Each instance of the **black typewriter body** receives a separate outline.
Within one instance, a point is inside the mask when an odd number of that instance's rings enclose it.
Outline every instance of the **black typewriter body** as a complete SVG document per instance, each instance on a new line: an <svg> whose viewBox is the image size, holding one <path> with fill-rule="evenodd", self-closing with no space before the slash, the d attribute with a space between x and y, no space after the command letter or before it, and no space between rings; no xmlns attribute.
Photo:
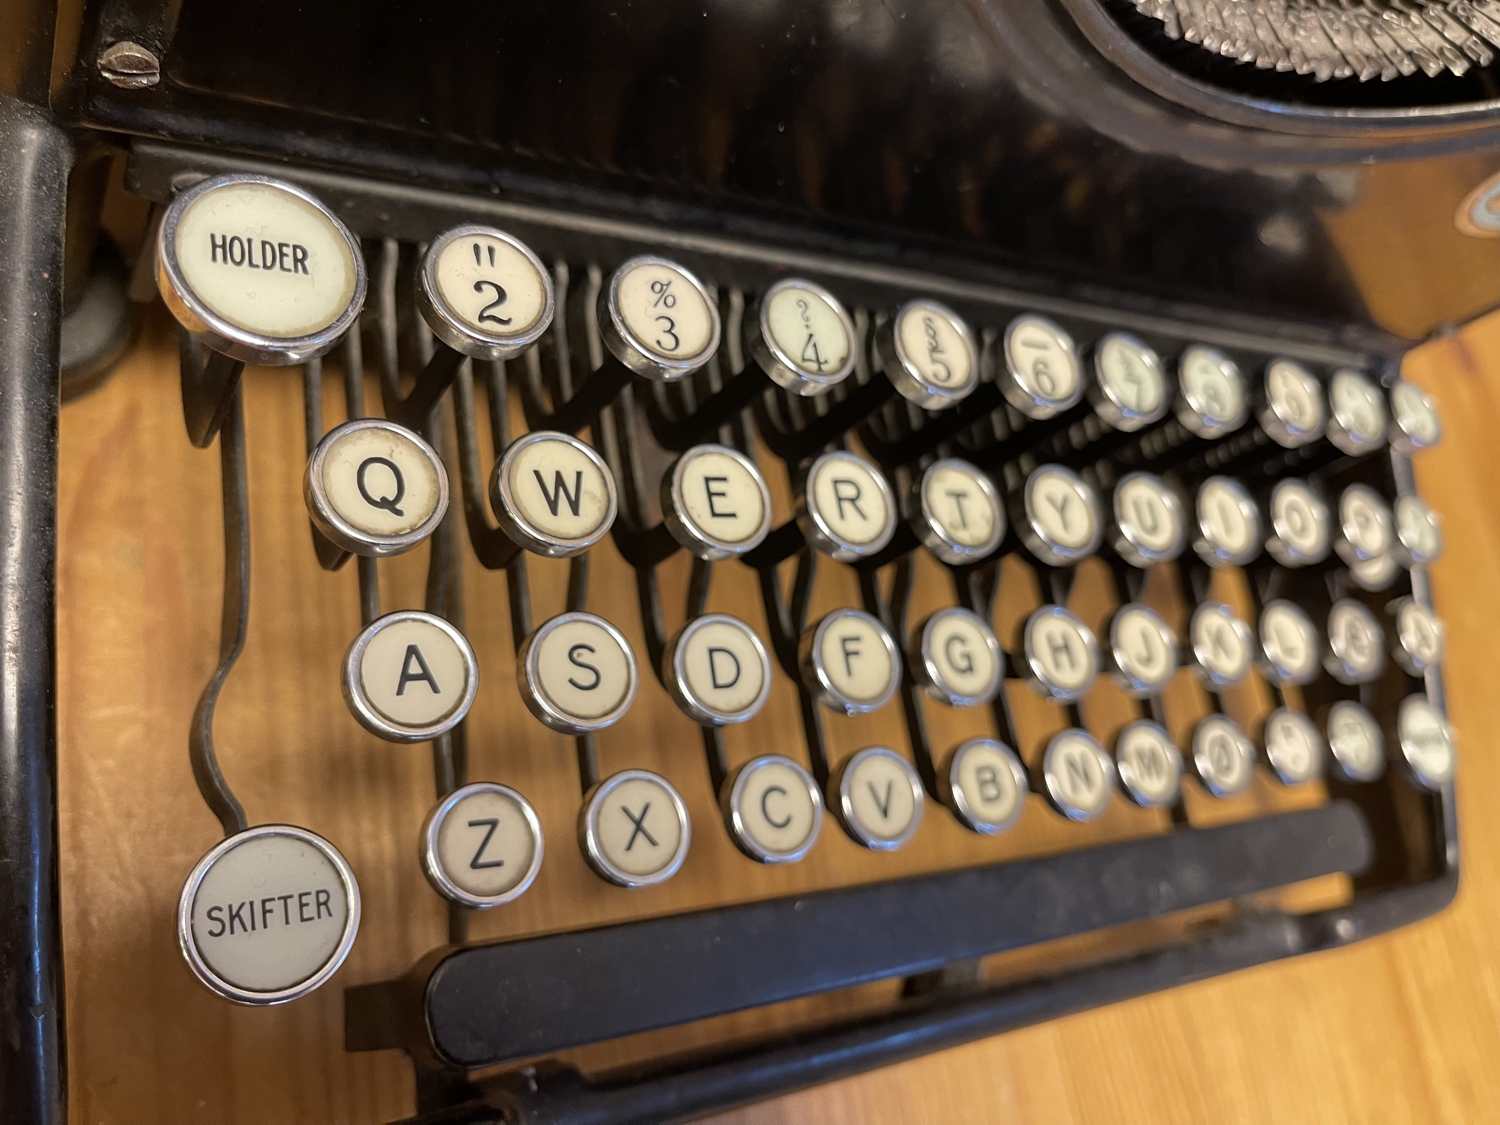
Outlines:
<svg viewBox="0 0 1500 1125"><path fill-rule="evenodd" d="M503 599L518 652L541 651L546 612L530 603L524 562L543 551L481 461L533 432L583 433L612 484L610 540L635 573L640 691L666 684L679 623L704 615L712 571L754 559L765 610L767 675L797 683L803 744L779 748L812 780L822 833L859 834L858 808L837 807L851 756L818 661L808 593L821 568L857 571L860 608L908 658L885 702L916 805L991 832L945 781L953 745L929 735L936 674L908 652L918 601L919 478L942 457L978 464L1004 522L988 552L921 570L940 602L993 625L1006 679L1037 679L1058 705L1059 729L1087 731L1081 700L1017 629L996 625L1001 557L1021 556L1047 606L1068 605L1079 555L1027 536L1029 482L1051 465L1095 494L1101 579L1119 604L1145 602L1150 581L1201 608L1224 569L1242 571L1256 671L1269 699L1318 725L1325 799L1288 812L1196 825L1174 796L1152 832L1021 859L883 880L875 864L856 885L503 941L466 942L463 894L449 889L452 940L393 981L339 979L348 1050L404 1049L418 1073L414 1121L664 1120L690 1117L1116 999L1369 937L1440 911L1457 891L1459 858L1451 765L1403 753L1405 701L1424 695L1441 721L1442 671L1407 651L1366 674L1336 649L1303 678L1280 672L1259 630L1273 602L1302 609L1322 636L1339 604L1368 614L1389 649L1403 603L1433 604L1424 558L1391 506L1416 496L1411 461L1430 441L1393 429L1366 443L1332 410L1341 439L1274 436L1267 373L1282 362L1307 375L1321 403L1343 372L1390 410L1405 352L1493 307L1500 92L1486 63L1410 87L1300 89L1296 73L1267 73L1264 88L1178 65L1110 0L909 5L854 2L358 5L10 1L0 9L0 479L6 507L0 575L0 945L0 1115L18 1122L67 1118L56 811L53 695L57 426L70 338L82 339L106 164L122 164L124 190L156 223L129 288L154 300L153 280L185 328L182 383L188 438L221 454L226 554L221 668L193 719L188 766L230 838L247 824L214 759L213 705L248 619L249 509L237 357L199 323L189 273L153 263L175 200L218 177L259 177L303 191L344 225L365 292L324 352L270 359L300 371L310 457L323 437L321 380L342 374L350 409L426 437L446 481L424 609L464 629L454 575L470 553L505 575ZM442 366L447 344L417 312L424 257L456 228L501 231L531 253L546 281L548 316L527 346ZM662 483L683 452L706 442L729 447L790 500L744 560L701 554L685 591L657 582L671 516ZM612 1073L586 1074L545 1061L571 1047L890 978L906 979L903 1002L881 1013ZM613 272L645 255L701 282L714 334L697 369L655 383L614 378ZM1326 874L1349 876L1347 901L1305 913L1247 910L1170 943L1051 975L987 983L977 966L988 955L1254 895ZM911 404L893 391L895 311L917 298L971 327L975 409ZM784 357L757 335L774 286L803 278L846 312L848 373L832 390L788 389L769 367L825 366L818 349ZM862 552L807 511L811 467L829 450L852 452L889 481L890 545ZM1080 821L1062 750L1056 777L1015 733L1003 685L973 702L972 735L1015 747L1020 795ZM1091 393L1105 342L1117 336L1160 360L1161 413L1119 424ZM1165 482L1188 529L1171 557L1126 544L1110 499L1131 472ZM1001 395L1014 324L1027 323L1069 354L1078 394L1041 407L1051 381ZM1193 354L1244 377L1239 420L1208 426L1178 410L1180 363ZM551 725L588 803L615 779L599 766L608 723L578 725L531 700L510 721ZM1275 527L1274 488L1308 480L1340 547L1303 560ZM709 787L729 810L735 780L714 718L682 725L679 786ZM1341 704L1361 707L1384 735L1386 768L1366 775L1329 755L1328 723ZM1204 485L1227 476L1259 514L1250 558L1215 542ZM469 781L461 719L432 736L439 798ZM215 249L238 267L297 274L295 239L238 247ZM685 332L687 282L653 274L650 314ZM382 610L373 552L344 570L372 627ZM1385 507L1384 548L1367 551L1350 491ZM1201 766L1183 745L1182 787L1217 785L1212 743ZM602 893L631 894L632 873L593 855ZM587 610L587 553L574 554L566 610ZM1132 722L1160 719L1160 692L1137 690L1124 705ZM547 850L609 844L548 823ZM1096 732L1111 770L1108 801L1128 800L1108 731ZM341 546L313 514L319 563L340 566ZM1211 639L1196 688L1221 711ZM290 997L211 984L229 999L265 1004ZM1256 777L1281 769L1249 728ZM279 907L320 923L317 897ZM1089 634L1104 679L1112 640ZM379 402L362 402L365 370L379 374ZM692 835L733 831L732 824L694 822ZM433 670L403 663L402 684Z"/></svg>

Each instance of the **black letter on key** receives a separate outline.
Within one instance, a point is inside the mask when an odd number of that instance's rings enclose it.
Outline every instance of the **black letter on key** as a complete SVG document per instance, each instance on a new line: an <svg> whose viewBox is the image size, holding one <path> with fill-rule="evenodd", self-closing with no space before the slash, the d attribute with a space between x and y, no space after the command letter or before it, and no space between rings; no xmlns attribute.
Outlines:
<svg viewBox="0 0 1500 1125"><path fill-rule="evenodd" d="M783 787L778 785L769 786L763 793L760 802L764 819L774 828L783 829L790 823L791 817L785 816L779 820L775 819L771 814L768 804L768 800L774 793L785 797L788 791Z"/></svg>
<svg viewBox="0 0 1500 1125"><path fill-rule="evenodd" d="M860 505L859 501L862 495L862 490L858 482L852 479L839 477L832 480L832 487L837 504L838 515L841 520L844 516L844 508L846 503L855 511L862 520L868 519Z"/></svg>
<svg viewBox="0 0 1500 1125"><path fill-rule="evenodd" d="M399 517L404 517L404 513L399 506L405 492L404 479L397 465L389 459L378 456L370 456L360 463L356 475L357 488L364 500L370 505L379 509L386 510ZM394 482L393 494L389 496L377 496L372 494L367 485L366 478L367 473L372 466L379 466L389 470Z"/></svg>
<svg viewBox="0 0 1500 1125"><path fill-rule="evenodd" d="M624 850L628 852L633 846L637 835L643 835L652 847L658 847L659 843L644 826L644 821L649 810L651 802L648 800L644 805L638 816L632 814L627 806L621 806L621 810L633 826L632 830Z"/></svg>
<svg viewBox="0 0 1500 1125"><path fill-rule="evenodd" d="M890 805L893 789L893 779L888 778L883 797L876 788L874 782L868 782L869 789L883 819L890 819Z"/></svg>
<svg viewBox="0 0 1500 1125"><path fill-rule="evenodd" d="M541 472L534 469L533 474L552 515L557 516L559 509L559 499L566 499L571 512L575 517L579 516L582 491L582 470L576 470L574 486L569 491L561 470L554 470L554 490L549 492Z"/></svg>
<svg viewBox="0 0 1500 1125"><path fill-rule="evenodd" d="M737 684L741 673L741 664L737 656L730 650L712 645L708 651L708 658L712 687L717 690L729 688ZM720 681L716 657L721 655L725 657L734 665L730 678Z"/></svg>
<svg viewBox="0 0 1500 1125"><path fill-rule="evenodd" d="M468 827L487 827L486 831L470 862L470 868L476 870L504 867L504 859L485 860L481 859L490 841L498 828L498 818L480 818L466 822Z"/></svg>
<svg viewBox="0 0 1500 1125"><path fill-rule="evenodd" d="M722 511L717 508L715 501L727 496L728 492L721 489L716 491L714 487L716 483L721 485L727 482L729 478L724 476L708 476L703 479L710 516L717 518L735 518L738 514L733 511Z"/></svg>
<svg viewBox="0 0 1500 1125"><path fill-rule="evenodd" d="M397 697L402 696L409 681L425 681L434 694L441 694L441 690L423 656L417 644L408 644L406 650L396 692ZM417 670L413 672L413 662Z"/></svg>
<svg viewBox="0 0 1500 1125"><path fill-rule="evenodd" d="M567 682L576 689L582 691L591 691L596 689L602 681L602 675L596 666L592 665L581 659L578 654L584 652L591 654L597 650L592 645L585 643L578 643L571 646L568 651L568 661L577 667L586 669L593 674L593 681L587 684L582 683L570 676Z"/></svg>

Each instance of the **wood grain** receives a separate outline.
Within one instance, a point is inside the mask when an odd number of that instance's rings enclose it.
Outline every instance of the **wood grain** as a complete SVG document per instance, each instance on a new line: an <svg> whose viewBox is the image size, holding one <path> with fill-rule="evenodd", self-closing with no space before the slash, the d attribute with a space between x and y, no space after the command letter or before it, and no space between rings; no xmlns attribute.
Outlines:
<svg viewBox="0 0 1500 1125"><path fill-rule="evenodd" d="M362 733L339 699L338 662L360 624L352 574L317 570L299 490L304 453L296 375L256 371L246 380L254 541L249 645L224 694L217 727L223 765L254 822L282 820L309 826L339 844L360 877L366 913L360 939L339 979L303 1002L272 1010L242 1010L211 997L190 978L175 947L172 916L182 877L217 834L194 789L186 758L187 719L216 655L222 549L216 455L189 448L181 428L172 337L159 317L111 383L63 412L59 631L62 853L73 1118L78 1121L377 1121L412 1111L411 1078L400 1055L343 1053L341 986L395 975L444 938L444 910L417 870L416 832L435 794L427 749L384 745ZM1476 1120L1488 1111L1500 1034L1500 985L1488 948L1500 925L1496 829L1480 815L1467 820L1465 883L1458 905L1436 921L1341 953L1263 969L1070 1018L740 1111L723 1120L929 1121L998 1120ZM484 682L471 720L472 776L515 784L538 806L550 846L539 882L518 903L475 919L473 937L525 934L1024 855L1165 830L1163 815L1117 806L1087 829L1065 823L1033 800L1018 827L997 840L977 839L933 806L913 846L891 857L857 849L832 823L806 863L765 869L743 859L722 832L694 730L649 679L632 713L600 741L604 772L637 765L662 771L682 789L698 832L685 870L665 886L633 893L606 886L589 872L571 838L580 789L570 742L532 721L517 699L502 576L466 569L467 630L480 656ZM1500 777L1481 735L1500 720L1486 657L1499 606L1500 521L1487 500L1500 463L1491 432L1500 411L1500 320L1413 355L1410 374L1434 390L1450 429L1445 445L1419 462L1422 487L1447 520L1449 553L1437 569L1439 608L1449 610L1451 709L1465 748L1461 806L1477 813ZM892 987L880 984L838 1000L807 1001L578 1052L577 1060L594 1067L885 1001ZM765 717L727 739L732 760L801 742L794 690L780 675ZM600 548L589 602L643 648L627 570L610 546ZM751 574L725 565L710 604L765 628ZM420 605L425 552L381 565L386 608ZM835 760L864 743L902 738L896 711L835 725ZM1253 793L1230 803L1193 799L1194 818L1240 818L1289 801L1262 778ZM1030 760L1061 714L1017 692L1023 750ZM531 567L539 620L561 608L565 567L541 562ZM844 568L824 568L817 605L855 604L858 593ZM940 746L985 729L975 716L931 709ZM1012 972L1100 951L1106 941L1090 937L999 970ZM1184 680L1168 699L1179 734L1204 705ZM1106 736L1124 713L1107 691L1088 710L1089 725ZM949 593L937 572L924 575L924 605L942 605ZM663 588L681 591L687 572L680 558L663 575ZM1001 626L1014 621L1029 603L1023 593L1001 609ZM1083 590L1076 608L1097 620L1105 608ZM1231 701L1247 717L1265 703L1252 692ZM1336 880L1302 893L1327 899L1345 892ZM343 417L330 385L325 418Z"/></svg>

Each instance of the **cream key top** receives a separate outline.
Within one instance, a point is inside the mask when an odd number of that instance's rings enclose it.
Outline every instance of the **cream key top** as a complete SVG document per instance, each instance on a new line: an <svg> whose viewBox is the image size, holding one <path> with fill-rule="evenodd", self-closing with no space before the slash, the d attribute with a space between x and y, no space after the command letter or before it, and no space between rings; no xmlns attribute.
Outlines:
<svg viewBox="0 0 1500 1125"><path fill-rule="evenodd" d="M623 263L614 273L602 298L604 316L601 323L612 352L633 372L668 381L680 378L701 366L717 349L720 337L719 313L703 284L685 268L661 257L641 256Z"/></svg>
<svg viewBox="0 0 1500 1125"><path fill-rule="evenodd" d="M637 671L634 653L620 631L599 615L574 611L555 616L536 629L523 645L518 656L518 685L527 708L545 725L564 733L581 734L601 730L613 724L628 711L637 691Z"/></svg>
<svg viewBox="0 0 1500 1125"><path fill-rule="evenodd" d="M350 646L344 662L344 695L357 720L369 731L393 742L427 741L454 728L468 714L478 691L478 666L474 652L461 632L444 619L423 611L399 611L383 615L365 628Z"/></svg>
<svg viewBox="0 0 1500 1125"><path fill-rule="evenodd" d="M750 858L768 864L796 862L805 857L819 838L823 817L823 801L813 777L802 765L782 755L764 755L747 762L727 780L722 801L725 819L736 845Z"/></svg>
<svg viewBox="0 0 1500 1125"><path fill-rule="evenodd" d="M762 711L771 687L771 667L765 646L751 628L741 620L726 614L710 614L689 621L667 646L663 679L675 701L688 715L704 725L723 725L747 722Z"/></svg>
<svg viewBox="0 0 1500 1125"><path fill-rule="evenodd" d="M1123 791L1137 805L1143 807L1163 807L1175 804L1179 798L1183 766L1181 753L1164 727L1150 720L1136 720L1125 725L1116 737L1114 751L1116 769Z"/></svg>
<svg viewBox="0 0 1500 1125"><path fill-rule="evenodd" d="M159 289L178 321L210 347L245 363L298 364L328 351L354 321L365 298L366 277L357 241L331 211L303 189L268 177L236 174L210 178L177 195L168 206L158 235L157 276Z"/></svg>
<svg viewBox="0 0 1500 1125"><path fill-rule="evenodd" d="M1052 737L1043 753L1042 764L1043 790L1053 808L1068 819L1078 821L1092 820L1104 811L1116 789L1117 780L1114 762L1093 737L1084 731L1075 728L1063 731Z"/></svg>
<svg viewBox="0 0 1500 1125"><path fill-rule="evenodd" d="M895 693L901 677L901 661L895 642L882 624L870 614L856 609L839 609L828 614L813 628L804 633L800 646L800 665L804 682L819 700L832 709L850 715L870 712L884 706Z"/></svg>
<svg viewBox="0 0 1500 1125"><path fill-rule="evenodd" d="M977 738L963 742L952 751L942 772L945 799L956 817L965 827L983 835L994 835L1006 830L1020 818L1029 786L1024 764L1010 747L993 739Z"/></svg>
<svg viewBox="0 0 1500 1125"><path fill-rule="evenodd" d="M358 884L345 858L325 839L307 830L288 825L262 825L233 834L211 849L191 871L180 894L177 919L179 946L192 972L205 986L222 997L248 1005L274 1005L297 999L321 986L338 970L352 947L359 928L361 910Z"/></svg>
<svg viewBox="0 0 1500 1125"><path fill-rule="evenodd" d="M952 565L961 565L987 557L999 547L1006 530L1005 512L999 492L992 480L974 465L957 458L945 458L934 462L924 470L918 483L915 510L908 519L920 542L942 561Z"/></svg>
<svg viewBox="0 0 1500 1125"><path fill-rule="evenodd" d="M1044 563L1057 566L1070 565L1095 552L1103 537L1103 521L1096 492L1080 475L1061 465L1048 464L1031 471L1022 490L1021 507L1016 524L1023 542L1029 551Z"/></svg>
<svg viewBox="0 0 1500 1125"><path fill-rule="evenodd" d="M832 780L834 804L843 827L854 841L876 852L896 850L908 843L921 823L925 801L920 779L911 763L889 748L878 746L859 750L844 762Z"/></svg>
<svg viewBox="0 0 1500 1125"><path fill-rule="evenodd" d="M444 344L475 359L502 360L521 353L545 333L553 318L555 298L551 275L536 254L518 239L497 228L467 223L444 232L425 251L418 277L417 303L427 324Z"/></svg>
<svg viewBox="0 0 1500 1125"><path fill-rule="evenodd" d="M610 531L618 510L616 486L610 469L594 449L571 435L552 431L536 431L518 438L508 446L497 463L491 479L491 501L496 517L506 534L521 547L546 557L570 557L589 549Z"/></svg>
<svg viewBox="0 0 1500 1125"><path fill-rule="evenodd" d="M1192 734L1191 760L1197 777L1207 791L1214 797L1226 797L1243 791L1250 783L1254 770L1255 748L1235 720L1221 714L1212 714L1199 721Z"/></svg>
<svg viewBox="0 0 1500 1125"><path fill-rule="evenodd" d="M579 833L586 860L602 878L621 887L638 888L662 883L677 873L687 856L691 840L691 826L686 807L679 793L666 778L646 770L631 769L615 774L594 787L586 796L579 823Z"/></svg>
<svg viewBox="0 0 1500 1125"><path fill-rule="evenodd" d="M797 520L807 541L837 560L846 561L875 554L889 543L895 531L897 520L894 495L883 473L868 461L848 451L836 450L819 456L805 474Z"/></svg>
<svg viewBox="0 0 1500 1125"><path fill-rule="evenodd" d="M1170 405L1170 396L1160 357L1149 345L1129 333L1111 332L1101 339L1093 350L1094 380L1089 384L1087 392L1095 413L1110 426L1122 432L1133 432L1163 417Z"/></svg>
<svg viewBox="0 0 1500 1125"><path fill-rule="evenodd" d="M428 816L421 833L423 871L432 887L452 902L474 909L486 909L515 900L532 885L541 867L544 849L541 825L535 809L525 797L513 788L493 782L476 782L462 786L447 795Z"/></svg>
<svg viewBox="0 0 1500 1125"><path fill-rule="evenodd" d="M935 612L920 625L913 637L910 652L912 672L934 698L955 707L974 707L989 702L1000 691L1004 672L1001 646L992 629L980 616L967 609L952 607Z"/></svg>
<svg viewBox="0 0 1500 1125"><path fill-rule="evenodd" d="M1033 420L1049 418L1077 402L1083 391L1081 372L1077 351L1071 336L1053 321L1035 314L1025 314L1012 320L1005 330L1003 341L1004 364L997 376L1004 396L1010 404Z"/></svg>
<svg viewBox="0 0 1500 1125"><path fill-rule="evenodd" d="M767 354L758 357L770 378L789 391L802 395L819 394L846 378L854 368L854 325L843 305L826 288L805 279L787 279L773 284L761 298L758 315L759 332L752 344L759 344Z"/></svg>
<svg viewBox="0 0 1500 1125"><path fill-rule="evenodd" d="M726 446L706 443L685 451L662 480L662 503L664 519L675 540L695 556L709 560L733 557L751 550L765 539L770 527L771 501L765 481L753 462L742 453Z"/></svg>
<svg viewBox="0 0 1500 1125"><path fill-rule="evenodd" d="M310 457L304 478L304 494L311 518L320 531L342 549L362 556L385 557L409 550L431 535L446 513L450 489L446 472L434 449L414 432L384 419L357 419L335 428L321 439Z"/></svg>
<svg viewBox="0 0 1500 1125"><path fill-rule="evenodd" d="M950 308L933 300L915 299L904 303L880 333L877 345L886 377L903 397L924 409L941 410L958 403L974 390L978 383L977 349L972 331L962 318Z"/></svg>

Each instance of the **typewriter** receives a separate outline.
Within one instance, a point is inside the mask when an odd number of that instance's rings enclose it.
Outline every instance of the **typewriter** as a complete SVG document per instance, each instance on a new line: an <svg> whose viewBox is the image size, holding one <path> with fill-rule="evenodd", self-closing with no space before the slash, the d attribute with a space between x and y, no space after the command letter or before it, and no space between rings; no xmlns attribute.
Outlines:
<svg viewBox="0 0 1500 1125"><path fill-rule="evenodd" d="M225 1119L250 1100L266 1120L651 1121L690 1118L1085 1008L1373 936L1442 910L1457 890L1456 746L1443 692L1444 626L1429 578L1444 532L1416 479L1444 432L1444 387L1402 374L1408 350L1495 303L1498 10L1486 2L1185 4L1081 0L936 5L733 3L304 6L93 1L6 5L0 15L0 483L0 644L0 1107L14 1120L130 1118ZM93 644L110 672L79 673L71 655Z"/></svg>

